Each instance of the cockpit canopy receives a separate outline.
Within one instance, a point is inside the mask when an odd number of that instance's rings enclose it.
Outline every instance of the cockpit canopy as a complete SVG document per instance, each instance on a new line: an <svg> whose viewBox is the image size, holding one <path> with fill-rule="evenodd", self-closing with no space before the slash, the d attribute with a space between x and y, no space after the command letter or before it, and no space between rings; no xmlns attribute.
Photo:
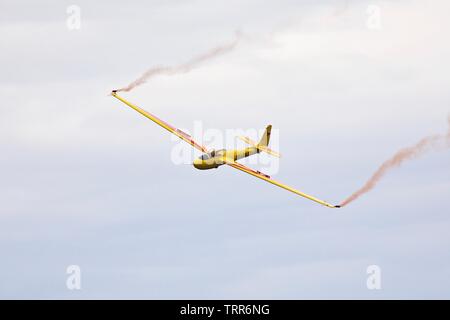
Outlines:
<svg viewBox="0 0 450 320"><path fill-rule="evenodd" d="M219 150L213 150L208 153L206 153L199 157L199 159L203 160L207 160L215 157L220 155L224 155L226 151L226 149L221 149Z"/></svg>

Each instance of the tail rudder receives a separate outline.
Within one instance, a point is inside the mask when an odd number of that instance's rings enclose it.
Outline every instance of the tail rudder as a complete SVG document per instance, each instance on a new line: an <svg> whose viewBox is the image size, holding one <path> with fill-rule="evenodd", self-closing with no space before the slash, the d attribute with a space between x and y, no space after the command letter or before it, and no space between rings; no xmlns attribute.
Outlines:
<svg viewBox="0 0 450 320"><path fill-rule="evenodd" d="M259 143L257 143L249 138L247 137L241 136L239 137L241 140L254 147L259 151L257 152L263 151L273 156L277 157L281 157L281 156L278 152L271 150L268 146L270 139L271 132L272 126L268 125L266 128L264 133Z"/></svg>
<svg viewBox="0 0 450 320"><path fill-rule="evenodd" d="M270 137L271 133L272 125L268 125L266 128L264 133L259 143L258 143L257 147L267 147L269 145Z"/></svg>

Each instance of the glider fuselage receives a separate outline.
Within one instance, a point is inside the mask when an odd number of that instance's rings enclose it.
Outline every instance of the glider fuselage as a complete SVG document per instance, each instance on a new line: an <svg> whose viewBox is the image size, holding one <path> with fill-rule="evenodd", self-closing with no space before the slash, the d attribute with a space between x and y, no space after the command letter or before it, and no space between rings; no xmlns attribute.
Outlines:
<svg viewBox="0 0 450 320"><path fill-rule="evenodd" d="M241 149L225 150L227 149L216 150L206 153L194 160L193 165L196 169L203 170L213 169L218 167L231 161L236 161L243 158L256 154L260 152L256 147L246 147L248 148Z"/></svg>

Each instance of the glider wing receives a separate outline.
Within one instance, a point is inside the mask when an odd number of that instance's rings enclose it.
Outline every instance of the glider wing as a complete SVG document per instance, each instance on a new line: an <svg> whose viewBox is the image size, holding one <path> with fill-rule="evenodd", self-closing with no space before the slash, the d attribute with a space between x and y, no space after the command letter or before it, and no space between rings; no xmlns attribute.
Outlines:
<svg viewBox="0 0 450 320"><path fill-rule="evenodd" d="M112 91L112 96L113 96L133 109L154 122L178 137L191 145L195 148L205 153L208 152L206 147L194 141L192 137L188 134L179 129L176 128L152 114L138 107L119 96L117 94L115 91Z"/></svg>
<svg viewBox="0 0 450 320"><path fill-rule="evenodd" d="M316 202L322 205L326 206L330 208L339 208L339 206L332 205L324 201L304 193L300 191L279 182L273 179L268 175L261 172L245 166L239 163L232 161L228 161L227 164L232 167L236 169L240 170L249 174L277 186L303 197Z"/></svg>

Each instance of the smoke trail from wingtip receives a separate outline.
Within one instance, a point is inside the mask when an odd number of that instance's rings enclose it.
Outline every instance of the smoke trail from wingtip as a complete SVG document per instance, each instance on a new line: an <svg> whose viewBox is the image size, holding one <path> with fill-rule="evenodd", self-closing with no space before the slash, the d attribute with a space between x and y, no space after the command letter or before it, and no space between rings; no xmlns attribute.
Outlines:
<svg viewBox="0 0 450 320"><path fill-rule="evenodd" d="M351 195L340 204L342 207L357 199L362 195L372 190L385 175L386 173L395 168L400 166L403 162L414 159L424 154L429 151L444 148L450 148L450 115L448 121L449 128L447 134L443 135L433 135L424 138L412 146L404 148L400 150L382 164L362 187Z"/></svg>
<svg viewBox="0 0 450 320"><path fill-rule="evenodd" d="M141 85L145 83L150 79L156 76L163 75L174 75L179 74L186 73L197 67L203 63L209 60L229 52L236 48L236 47L240 41L242 36L240 32L236 32L236 36L234 40L227 44L215 47L204 53L186 62L179 65L173 66L162 66L154 67L148 70L144 73L137 79L126 86L117 90L117 92L128 92Z"/></svg>

